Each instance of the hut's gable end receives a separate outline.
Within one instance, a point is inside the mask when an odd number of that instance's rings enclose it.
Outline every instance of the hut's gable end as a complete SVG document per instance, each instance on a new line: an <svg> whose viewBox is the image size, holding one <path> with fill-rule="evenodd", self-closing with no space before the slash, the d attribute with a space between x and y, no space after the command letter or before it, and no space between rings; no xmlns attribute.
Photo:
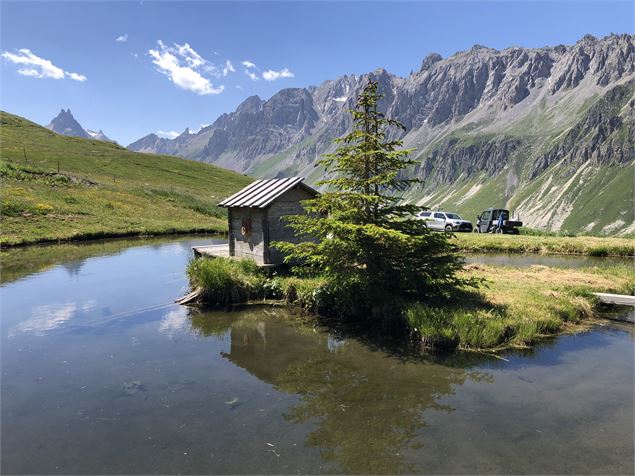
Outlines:
<svg viewBox="0 0 635 476"><path fill-rule="evenodd" d="M253 259L259 264L265 263L264 256L265 256L264 221L266 218L266 211L261 209L247 208L241 208L238 207L230 209L230 228L229 232L230 248L233 256Z"/></svg>

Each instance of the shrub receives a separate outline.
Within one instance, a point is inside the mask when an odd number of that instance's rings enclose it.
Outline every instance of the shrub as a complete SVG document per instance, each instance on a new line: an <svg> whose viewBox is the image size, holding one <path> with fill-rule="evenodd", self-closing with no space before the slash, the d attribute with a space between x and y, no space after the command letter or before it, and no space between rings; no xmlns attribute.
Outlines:
<svg viewBox="0 0 635 476"><path fill-rule="evenodd" d="M253 260L233 260L226 258L201 258L190 261L187 268L187 272L192 288L202 290L201 299L208 304L228 306L228 305L247 302L251 298L259 298L264 297L265 287L265 277Z"/></svg>
<svg viewBox="0 0 635 476"><path fill-rule="evenodd" d="M404 313L407 321L424 347L443 350L448 350L456 348L459 343L459 337L453 325L453 313L439 308L432 308L426 305L418 303L407 307Z"/></svg>

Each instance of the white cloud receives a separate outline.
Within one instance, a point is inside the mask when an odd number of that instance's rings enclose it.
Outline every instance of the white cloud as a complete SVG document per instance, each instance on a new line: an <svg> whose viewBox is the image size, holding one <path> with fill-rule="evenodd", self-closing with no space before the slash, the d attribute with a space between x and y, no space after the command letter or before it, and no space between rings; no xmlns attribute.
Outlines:
<svg viewBox="0 0 635 476"><path fill-rule="evenodd" d="M120 36L115 39L116 42L127 42L128 38L128 34L125 34Z"/></svg>
<svg viewBox="0 0 635 476"><path fill-rule="evenodd" d="M261 77L267 81L274 81L283 78L293 78L294 74L288 68L284 68L280 71L268 70L263 72Z"/></svg>
<svg viewBox="0 0 635 476"><path fill-rule="evenodd" d="M227 76L230 72L234 72L236 71L232 63L228 60L227 60L223 69L223 76Z"/></svg>
<svg viewBox="0 0 635 476"><path fill-rule="evenodd" d="M67 76L76 81L82 82L87 80L86 76L76 73L66 73Z"/></svg>
<svg viewBox="0 0 635 476"><path fill-rule="evenodd" d="M252 72L247 69L244 70L245 74L253 81L258 81L259 79L259 78L256 74Z"/></svg>
<svg viewBox="0 0 635 476"><path fill-rule="evenodd" d="M156 132L157 136L164 138L173 139L180 135L180 133L175 131L158 131Z"/></svg>
<svg viewBox="0 0 635 476"><path fill-rule="evenodd" d="M18 72L20 74L26 76L38 77L40 73L37 70L33 69L19 69Z"/></svg>
<svg viewBox="0 0 635 476"><path fill-rule="evenodd" d="M194 50L193 50L187 42L183 45L174 44L176 49L189 66L193 68L197 68L208 63ZM162 42L159 41L160 45L163 46Z"/></svg>
<svg viewBox="0 0 635 476"><path fill-rule="evenodd" d="M67 77L73 80L82 82L86 80L86 76L81 74L68 72L56 66L51 61L39 57L28 49L24 48L18 50L18 53L2 52L1 56L12 63L27 66L22 68L18 69L18 73L22 75L38 78L43 78L62 79Z"/></svg>
<svg viewBox="0 0 635 476"><path fill-rule="evenodd" d="M241 64L247 68L255 68L256 66L253 62L246 60L242 61Z"/></svg>
<svg viewBox="0 0 635 476"><path fill-rule="evenodd" d="M205 72L213 72L216 70L215 66L209 63L187 44L181 45L176 44L172 47L166 46L163 42L159 40L157 49L152 49L148 52L153 59L153 63L157 66L158 71L168 76L169 80L182 89L194 92L200 95L219 94L224 90L224 86L214 87L210 80L201 74Z"/></svg>
<svg viewBox="0 0 635 476"><path fill-rule="evenodd" d="M343 96L339 97L333 98L334 101L339 102L345 102L347 100L347 96Z"/></svg>

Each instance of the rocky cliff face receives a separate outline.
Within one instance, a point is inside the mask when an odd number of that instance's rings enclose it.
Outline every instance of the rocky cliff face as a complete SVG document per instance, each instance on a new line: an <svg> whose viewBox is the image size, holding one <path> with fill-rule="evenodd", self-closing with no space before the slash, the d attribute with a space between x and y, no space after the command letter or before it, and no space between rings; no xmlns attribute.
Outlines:
<svg viewBox="0 0 635 476"><path fill-rule="evenodd" d="M635 160L635 100L633 96L633 82L625 84L621 84L611 89L589 109L582 119L567 132L563 139L557 142L547 153L536 158L531 167L529 176L532 180L556 163L561 161L561 167L568 167L571 173L588 162L593 165L623 165Z"/></svg>
<svg viewBox="0 0 635 476"><path fill-rule="evenodd" d="M209 129L200 135L210 137L197 158L208 161L217 162L227 153L226 159L236 160L236 166L242 160L242 168L248 167L253 163L252 158L269 154L274 154L300 142L311 134L319 118L318 114L314 108L312 95L305 89L284 89L265 102L255 95L243 102L234 113L221 116Z"/></svg>
<svg viewBox="0 0 635 476"><path fill-rule="evenodd" d="M102 130L96 132L94 131L84 129L74 117L69 109L65 110L61 109L60 113L45 127L61 135L78 137L90 139L91 138L98 140L114 142L104 134Z"/></svg>
<svg viewBox="0 0 635 476"><path fill-rule="evenodd" d="M521 213L537 206L551 206L555 211L548 217L535 218L531 226L555 229L565 228L599 233L635 232L631 219L624 220L624 210L632 206L632 180L626 184L626 191L613 198L621 203L590 228L582 219L567 222L567 217L575 215L576 203L566 197L582 197L598 173L606 177L627 173L634 161L635 125L634 116L635 48L633 35L613 35L599 39L587 35L574 45L531 49L515 47L499 51L478 45L445 59L434 53L424 59L419 70L402 79L382 69L363 75L349 75L304 89L285 89L266 101L254 96L244 101L234 112L220 116L213 124L195 134L169 141L150 135L130 145L129 149L173 154L209 162L259 176L305 174L313 182L321 177L313 163L323 154L334 150L333 139L346 133L352 125L348 111L368 79L377 80L383 96L379 108L405 125L408 131L401 136L406 146L417 149L414 156L420 163L411 173L425 179L425 185L411 189L409 198L427 206L451 207L469 214L488 206L517 206ZM539 183L546 189L540 198L528 192ZM584 166L585 179L572 178ZM571 189L560 196L554 190L566 186ZM544 201L552 189L554 201Z"/></svg>

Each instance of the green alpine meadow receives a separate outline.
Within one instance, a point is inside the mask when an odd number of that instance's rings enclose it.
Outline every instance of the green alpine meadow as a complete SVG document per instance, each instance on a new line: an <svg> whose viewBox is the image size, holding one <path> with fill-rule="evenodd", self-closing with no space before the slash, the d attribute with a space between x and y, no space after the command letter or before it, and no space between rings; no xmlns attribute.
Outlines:
<svg viewBox="0 0 635 476"><path fill-rule="evenodd" d="M37 242L193 232L224 232L226 228L226 213L216 206L220 200L251 182L251 178L214 166L172 157L135 153L113 143L60 135L20 117L2 111L0 127L2 146L0 157L0 172L2 179L2 245L20 245Z"/></svg>

